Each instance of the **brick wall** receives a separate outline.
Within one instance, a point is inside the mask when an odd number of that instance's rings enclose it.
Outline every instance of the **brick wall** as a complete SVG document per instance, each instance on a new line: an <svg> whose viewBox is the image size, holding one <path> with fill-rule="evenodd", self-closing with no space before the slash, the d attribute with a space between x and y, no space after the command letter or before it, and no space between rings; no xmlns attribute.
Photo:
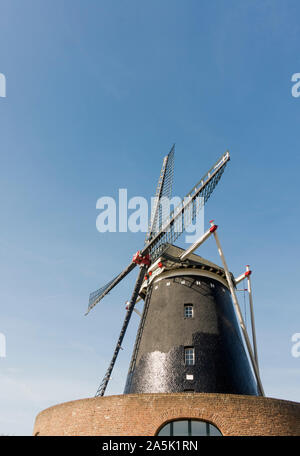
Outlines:
<svg viewBox="0 0 300 456"><path fill-rule="evenodd" d="M37 416L34 428L34 435L61 435L128 436L153 436L164 423L176 419L191 418L203 420L210 422L219 428L223 435L300 435L300 404L293 402L261 397L222 394L190 393L178 393L166 394L135 394L111 396L84 399L60 404L49 408L43 411Z"/></svg>

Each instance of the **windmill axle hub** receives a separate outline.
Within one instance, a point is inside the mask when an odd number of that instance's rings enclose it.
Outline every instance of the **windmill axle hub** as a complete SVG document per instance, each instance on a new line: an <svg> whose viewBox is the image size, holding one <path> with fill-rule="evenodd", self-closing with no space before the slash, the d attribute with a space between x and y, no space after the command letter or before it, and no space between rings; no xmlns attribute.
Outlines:
<svg viewBox="0 0 300 456"><path fill-rule="evenodd" d="M132 262L139 265L144 265L149 266L151 263L150 256L149 254L145 255L142 255L140 250L133 256Z"/></svg>

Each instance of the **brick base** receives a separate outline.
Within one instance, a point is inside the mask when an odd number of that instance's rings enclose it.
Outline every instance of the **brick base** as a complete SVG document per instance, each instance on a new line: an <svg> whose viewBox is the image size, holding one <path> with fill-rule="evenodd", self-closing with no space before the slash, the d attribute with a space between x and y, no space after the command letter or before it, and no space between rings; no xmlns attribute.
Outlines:
<svg viewBox="0 0 300 456"><path fill-rule="evenodd" d="M76 435L89 436L154 436L162 425L170 420L191 418L207 421L219 428L223 435L227 436L234 435L289 435L300 436L300 403L261 397L222 394L190 393L178 393L162 394L132 394L83 399L64 403L51 407L43 411L37 416L34 428L34 435L50 435L67 436Z"/></svg>

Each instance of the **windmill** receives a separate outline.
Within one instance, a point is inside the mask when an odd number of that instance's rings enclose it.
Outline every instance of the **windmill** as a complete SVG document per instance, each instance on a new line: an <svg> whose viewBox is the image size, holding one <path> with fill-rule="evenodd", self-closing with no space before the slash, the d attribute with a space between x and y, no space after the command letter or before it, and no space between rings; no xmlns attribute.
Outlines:
<svg viewBox="0 0 300 456"><path fill-rule="evenodd" d="M164 158L156 190L155 201L148 232L146 236L144 247L135 254L131 262L123 271L104 286L90 294L88 309L86 315L115 287L137 266L140 268L128 306L124 321L113 355L111 362L101 383L97 391L96 396L103 396L110 378L114 366L127 328L134 308L140 292L141 286L145 278L148 269L167 248L171 244L173 244L187 226L194 221L202 205L206 203L219 181L230 158L229 152L224 153L202 178L198 182L186 196L178 207L173 211L171 215L165 213L160 203L165 198L170 198L172 188L174 164L174 155L175 147L174 144L168 155Z"/></svg>
<svg viewBox="0 0 300 456"><path fill-rule="evenodd" d="M87 313L137 265L140 269L130 301L126 302L126 315L111 362L93 400L89 398L56 405L41 412L36 419L34 435L168 436L275 435L299 435L299 408L297 403L259 396L265 396L258 368L258 356L255 331L250 267L236 277L229 271L217 232L219 227L211 219L209 228L187 250L172 244L193 219L214 190L230 158L228 151L223 155L171 214L162 203L163 199L171 197L174 157L174 146L164 160L159 179L149 228L143 248L134 255L132 261L125 270L103 287L91 294ZM123 395L103 397L106 389L133 311L137 313L140 319ZM194 253L203 243L214 237L223 268ZM251 343L237 297L237 291L248 291L252 334ZM140 300L144 301L142 314L134 306ZM236 289L239 283L244 283L243 290Z"/></svg>

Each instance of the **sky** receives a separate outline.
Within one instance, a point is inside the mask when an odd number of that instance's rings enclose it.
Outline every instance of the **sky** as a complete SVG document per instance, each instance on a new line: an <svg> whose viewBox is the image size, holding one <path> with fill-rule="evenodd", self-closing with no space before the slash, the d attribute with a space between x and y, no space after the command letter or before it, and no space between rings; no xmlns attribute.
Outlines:
<svg viewBox="0 0 300 456"><path fill-rule="evenodd" d="M292 356L292 335L300 333L299 304L299 183L300 99L292 96L292 75L300 72L299 35L300 6L298 1L257 0L200 0L114 0L0 0L0 72L6 78L6 97L0 97L0 330L6 340L6 357L0 357L0 435L32 435L36 415L42 410L57 403L93 396L108 366L125 314L125 301L129 298L135 279L135 271L85 317L89 293L107 282L127 266L135 252L143 247L145 233L100 233L96 228L96 201L103 196L118 197L118 188L127 188L128 198L142 196L148 199L154 194L163 158L175 142L174 194L183 197L219 157L229 148L231 159L219 184L205 207L205 223L214 218L219 227L219 234L229 267L235 276L243 272L246 264L251 265L259 360L262 382L267 396L300 402L300 357ZM122 394L139 319L134 313L106 394ZM220 264L215 245L210 239L197 253ZM177 245L188 247L182 238ZM249 314L245 311L249 331Z"/></svg>

